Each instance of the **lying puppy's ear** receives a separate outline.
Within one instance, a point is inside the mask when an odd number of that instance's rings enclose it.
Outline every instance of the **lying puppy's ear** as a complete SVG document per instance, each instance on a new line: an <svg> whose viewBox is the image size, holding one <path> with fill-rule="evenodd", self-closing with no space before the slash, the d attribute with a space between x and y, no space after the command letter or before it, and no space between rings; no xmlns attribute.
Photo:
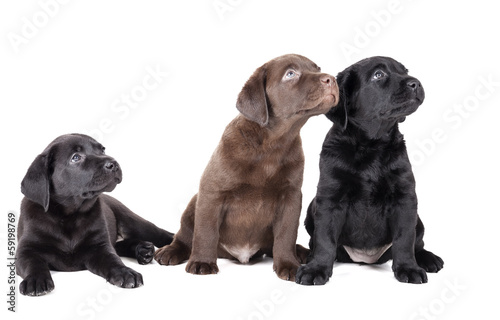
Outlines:
<svg viewBox="0 0 500 320"><path fill-rule="evenodd" d="M337 75L336 79L338 84L339 90L339 102L336 107L334 107L326 113L327 118L336 124L340 126L345 130L347 126L348 122L348 117L350 109L351 102L353 94L359 86L359 80L356 75L354 71L347 71L345 70Z"/></svg>
<svg viewBox="0 0 500 320"><path fill-rule="evenodd" d="M40 154L33 161L21 183L21 192L29 199L42 206L43 206L45 212L48 211L50 194L49 173L49 156L46 154Z"/></svg>
<svg viewBox="0 0 500 320"><path fill-rule="evenodd" d="M256 70L252 76L248 79L238 96L236 107L243 115L246 119L256 122L262 126L266 126L269 119L268 107L266 93L266 69L264 65Z"/></svg>

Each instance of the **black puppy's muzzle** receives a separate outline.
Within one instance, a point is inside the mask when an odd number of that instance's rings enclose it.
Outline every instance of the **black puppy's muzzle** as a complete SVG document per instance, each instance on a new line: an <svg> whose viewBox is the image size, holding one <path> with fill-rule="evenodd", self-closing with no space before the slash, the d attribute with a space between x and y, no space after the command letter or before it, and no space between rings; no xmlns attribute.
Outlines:
<svg viewBox="0 0 500 320"><path fill-rule="evenodd" d="M112 172L118 172L116 171L120 170L119 164L114 160L110 160L112 161L107 161L104 165L104 170L111 173Z"/></svg>
<svg viewBox="0 0 500 320"><path fill-rule="evenodd" d="M110 157L106 157L106 159L103 159L99 166L102 168L96 171L96 173L94 176L94 183L97 184L104 183L102 182L107 181L116 183L120 183L122 179L122 172L120 166L117 161Z"/></svg>
<svg viewBox="0 0 500 320"><path fill-rule="evenodd" d="M122 172L120 167L117 161L112 158L106 157L106 159L103 159L96 164L96 169L89 184L86 186L85 191L80 195L84 198L92 198L104 192L111 192L115 188L117 184L121 183L122 179Z"/></svg>
<svg viewBox="0 0 500 320"><path fill-rule="evenodd" d="M109 173L110 174L114 174L116 183L120 183L122 179L122 172L120 167L117 161L113 159L106 162L105 161L104 168L105 172Z"/></svg>
<svg viewBox="0 0 500 320"><path fill-rule="evenodd" d="M413 80L411 80L407 82L407 85L411 90L416 91L420 86L421 88L421 85L419 81L415 79Z"/></svg>
<svg viewBox="0 0 500 320"><path fill-rule="evenodd" d="M407 88L414 94L416 99L421 102L424 100L425 96L425 94L422 86L420 82L420 81L415 78L412 78L408 80L406 84Z"/></svg>

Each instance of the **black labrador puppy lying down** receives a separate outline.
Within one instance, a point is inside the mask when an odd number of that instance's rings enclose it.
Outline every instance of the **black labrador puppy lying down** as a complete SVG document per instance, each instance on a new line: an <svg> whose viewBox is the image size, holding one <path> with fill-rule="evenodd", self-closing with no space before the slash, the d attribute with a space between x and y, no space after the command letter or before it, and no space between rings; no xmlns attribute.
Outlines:
<svg viewBox="0 0 500 320"><path fill-rule="evenodd" d="M339 105L325 115L335 123L326 136L320 157L320 177L315 197L308 208L305 224L310 237L310 254L307 264L298 268L296 283L307 285L323 285L331 278L334 261L380 264L393 259L392 269L398 281L412 283L427 283L427 272L438 272L443 266L443 259L424 249L424 227L417 213L417 197L415 191L415 182L403 137L398 128L398 124L419 107L424 99L424 89L417 79L409 76L408 71L402 64L390 58L382 57L372 57L361 61L349 67L337 76L340 93Z"/></svg>
<svg viewBox="0 0 500 320"><path fill-rule="evenodd" d="M173 234L157 227L135 214L116 199L101 193L112 191L122 179L122 172L118 163L112 158L104 154L104 147L89 136L77 134L59 136L35 159L29 168L21 184L21 191L26 197L22 200L18 231L17 272L24 280L20 284L20 294L35 296L46 294L55 288L49 270L70 271L87 269L119 287L134 288L143 285L142 275L125 266L118 255L135 258L141 264L147 264L153 260L154 246L161 247L172 242Z"/></svg>

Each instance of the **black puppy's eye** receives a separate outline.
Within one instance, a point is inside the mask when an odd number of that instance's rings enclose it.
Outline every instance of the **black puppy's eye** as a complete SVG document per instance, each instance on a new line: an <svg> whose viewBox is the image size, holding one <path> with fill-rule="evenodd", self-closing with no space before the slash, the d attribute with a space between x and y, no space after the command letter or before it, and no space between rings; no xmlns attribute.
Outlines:
<svg viewBox="0 0 500 320"><path fill-rule="evenodd" d="M105 155L105 147L102 147L102 151L101 149L103 155L104 153Z"/></svg>
<svg viewBox="0 0 500 320"><path fill-rule="evenodd" d="M372 78L374 80L379 80L385 77L386 75L383 71L379 70L376 70Z"/></svg>
<svg viewBox="0 0 500 320"><path fill-rule="evenodd" d="M80 154L76 153L74 154L73 154L71 158L71 162L75 163L80 161L82 160L82 156Z"/></svg>

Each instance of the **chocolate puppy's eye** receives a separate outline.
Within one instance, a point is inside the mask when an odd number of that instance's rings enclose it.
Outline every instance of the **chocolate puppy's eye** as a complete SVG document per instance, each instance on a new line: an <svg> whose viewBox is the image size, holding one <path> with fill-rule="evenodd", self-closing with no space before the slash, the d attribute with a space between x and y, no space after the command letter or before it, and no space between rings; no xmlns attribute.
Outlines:
<svg viewBox="0 0 500 320"><path fill-rule="evenodd" d="M385 77L386 75L383 71L379 70L376 70L372 78L374 80L379 80Z"/></svg>
<svg viewBox="0 0 500 320"><path fill-rule="evenodd" d="M80 154L76 153L74 154L73 154L71 158L71 162L75 163L80 161L82 160L82 156Z"/></svg>
<svg viewBox="0 0 500 320"><path fill-rule="evenodd" d="M296 76L297 75L295 71L293 70L288 70L285 74L285 79L290 79Z"/></svg>

